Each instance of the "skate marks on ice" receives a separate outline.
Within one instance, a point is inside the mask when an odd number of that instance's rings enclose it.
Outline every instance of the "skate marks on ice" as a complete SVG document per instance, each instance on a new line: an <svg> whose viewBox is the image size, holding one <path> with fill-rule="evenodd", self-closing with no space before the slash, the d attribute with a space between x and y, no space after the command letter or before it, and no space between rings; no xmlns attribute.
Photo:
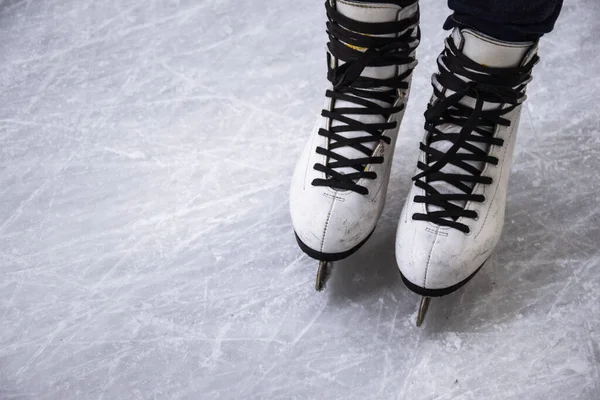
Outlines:
<svg viewBox="0 0 600 400"><path fill-rule="evenodd" d="M593 0L568 1L557 32L542 42L542 62L532 84L521 125L509 195L506 226L500 243L481 272L458 292L432 303L422 329L414 328L419 298L402 287L393 252L397 217L407 191L422 130L421 114L430 94L429 79L445 33L439 28L447 13L438 0L422 1L424 35L408 113L401 136L384 217L367 245L348 259L337 263L326 291L314 292L315 263L297 250L285 202L292 165L323 96L313 76L323 76L323 15L321 2L272 3L266 12L263 3L217 1L111 2L41 1L1 2L4 64L0 133L0 226L0 293L4 326L0 334L0 398L48 400L77 398L120 399L138 398L283 400L302 399L546 400L551 399L598 400L600 376L600 292L599 135L597 91L600 68L596 55L600 4Z"/></svg>
<svg viewBox="0 0 600 400"><path fill-rule="evenodd" d="M388 291L397 291L402 288L393 252L394 241L393 228L382 220L367 242L355 253L343 260L336 261L326 290L331 292L333 302L337 298L351 298L356 301L366 298L378 297Z"/></svg>

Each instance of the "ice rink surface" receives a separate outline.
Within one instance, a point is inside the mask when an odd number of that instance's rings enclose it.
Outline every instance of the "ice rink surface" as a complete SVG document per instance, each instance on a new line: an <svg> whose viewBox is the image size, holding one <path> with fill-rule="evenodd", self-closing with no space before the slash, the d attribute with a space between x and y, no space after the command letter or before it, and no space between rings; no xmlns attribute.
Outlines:
<svg viewBox="0 0 600 400"><path fill-rule="evenodd" d="M392 248L397 220L414 172L425 106L431 92L429 80L445 35L440 26L448 12L442 0L422 0L422 42L408 112L401 130L386 209L371 240L353 257L338 263L325 293L314 292L316 264L297 249L288 212L288 189L294 163L321 107L325 88L324 9L321 0L283 1L186 0L176 1L6 0L0 2L0 399L221 399L600 400L600 45L600 1L568 0L554 33L544 38L521 123L504 234L494 254L481 273L461 291L433 303L423 328L414 327L418 299L401 284Z"/></svg>

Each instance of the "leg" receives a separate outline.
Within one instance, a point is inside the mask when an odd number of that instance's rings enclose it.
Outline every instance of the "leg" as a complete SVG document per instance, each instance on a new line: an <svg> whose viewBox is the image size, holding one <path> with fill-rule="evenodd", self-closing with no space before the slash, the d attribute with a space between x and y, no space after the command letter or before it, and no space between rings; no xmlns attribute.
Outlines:
<svg viewBox="0 0 600 400"><path fill-rule="evenodd" d="M433 95L425 113L425 131L414 183L400 218L396 243L396 257L403 280L408 288L423 296L417 321L418 326L422 323L430 298L444 296L459 289L481 269L499 241L504 221L508 180L522 105L526 98L526 88L532 78L532 69L538 61L537 40L552 29L561 6L561 0L486 0L449 0L454 13L446 22L446 29L454 28L445 42L445 48L437 59L438 71L432 78Z"/></svg>
<svg viewBox="0 0 600 400"><path fill-rule="evenodd" d="M469 27L484 34L503 41L517 42L534 41L552 30L562 7L563 0L448 0L448 6L454 12L445 22L444 29L450 29L457 27Z"/></svg>
<svg viewBox="0 0 600 400"><path fill-rule="evenodd" d="M316 287L322 289L331 268L331 263L348 257L364 244L374 230L383 209L390 173L395 145L409 91L412 71L416 63L415 51L419 41L419 14L416 0L363 1L351 0L328 0L326 4L328 36L327 75L329 83L325 92L324 106L297 165L290 191L290 212L298 245L307 255L320 261Z"/></svg>

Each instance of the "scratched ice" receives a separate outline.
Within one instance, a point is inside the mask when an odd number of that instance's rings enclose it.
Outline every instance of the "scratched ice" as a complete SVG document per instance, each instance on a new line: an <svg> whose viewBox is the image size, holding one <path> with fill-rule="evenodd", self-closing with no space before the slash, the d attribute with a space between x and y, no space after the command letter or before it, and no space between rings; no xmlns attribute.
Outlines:
<svg viewBox="0 0 600 400"><path fill-rule="evenodd" d="M600 398L600 121L599 1L569 0L555 32L541 42L542 63L537 67L523 116L510 189L507 221L502 241L485 269L460 292L433 303L424 328L414 328L418 298L401 285L392 251L397 217L408 190L422 130L424 108L431 92L429 80L445 34L440 27L447 13L443 0L422 1L423 40L408 113L401 131L386 210L371 241L352 258L338 263L325 293L313 290L316 263L300 253L291 232L287 195L292 168L323 101L325 78L323 1L142 0L3 0L0 5L0 399L266 399L591 400Z"/></svg>

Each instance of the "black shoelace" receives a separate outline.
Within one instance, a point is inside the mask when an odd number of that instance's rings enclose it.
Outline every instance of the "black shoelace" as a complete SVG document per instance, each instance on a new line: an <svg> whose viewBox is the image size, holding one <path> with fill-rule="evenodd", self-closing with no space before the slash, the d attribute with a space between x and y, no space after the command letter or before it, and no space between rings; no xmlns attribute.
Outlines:
<svg viewBox="0 0 600 400"><path fill-rule="evenodd" d="M326 96L332 99L331 111L322 109L322 116L328 118L328 129L321 128L317 134L328 138L329 148L317 147L316 152L327 157L325 165L318 163L314 165L314 169L326 174L326 179L313 179L312 186L326 186L336 189L353 191L364 195L368 194L368 188L356 184L359 179L376 179L376 172L366 171L367 165L384 163L383 156L373 156L373 151L366 147L365 143L382 141L390 145L391 138L383 135L384 130L396 128L397 122L371 123L364 123L350 117L348 115L381 115L387 121L392 114L400 111L404 108L404 104L393 106L398 98L398 90L408 89L408 83L404 80L409 77L416 63L415 58L411 54L418 45L419 37L418 25L419 16L417 11L412 17L399 21L380 23L366 23L353 20L339 13L327 1L325 4L328 18L327 27L329 38L327 59L328 63L328 79L333 85L333 90L327 90ZM388 79L379 79L359 76L366 67L380 67L393 65L410 65L408 71ZM349 146L363 153L365 157L350 159L339 155L334 150L345 146ZM346 138L340 134L345 132L366 132L370 134L354 138ZM335 100L345 101L364 107L335 107ZM357 171L345 174L335 169L349 167ZM377 37L368 35L384 35L394 33L398 37ZM332 120L341 121L343 125L332 127ZM336 59L332 68L331 54ZM383 102L386 106L381 106L373 100ZM338 65L338 60L344 61L343 65ZM365 48L364 52L356 48ZM412 36L416 29L416 37Z"/></svg>
<svg viewBox="0 0 600 400"><path fill-rule="evenodd" d="M468 226L456 221L461 217L473 219L479 218L476 211L468 210L451 202L484 202L486 198L482 195L472 194L472 188L477 184L492 184L492 177L482 176L482 170L472 166L467 162L479 162L497 165L500 160L489 155L489 151L478 148L474 143L484 143L489 150L492 146L503 146L504 140L493 136L497 126L510 126L510 120L503 117L525 101L525 89L531 78L531 71L538 59L537 55L524 65L512 68L492 68L475 63L459 51L451 38L446 40L446 48L438 60L439 73L435 76L441 88L450 90L455 93L446 96L445 90L440 90L434 85L435 99L425 113L425 128L428 133L425 143L420 143L420 148L426 155L426 163L418 162L418 168L422 171L414 177L415 185L425 191L425 196L415 196L414 202L442 208L440 211L413 214L413 220L428 221L438 225L451 227L468 234ZM443 194L430 185L438 180L451 184L463 193ZM432 144L439 141L452 141L452 147L445 153L433 148ZM461 127L459 133L442 133L438 128L441 124L450 124ZM448 164L461 168L466 174L445 173L440 171ZM476 100L473 108L460 103L465 96ZM497 104L498 108L484 110L484 102ZM463 80L459 76L465 77L468 81ZM459 153L461 149L467 151Z"/></svg>

